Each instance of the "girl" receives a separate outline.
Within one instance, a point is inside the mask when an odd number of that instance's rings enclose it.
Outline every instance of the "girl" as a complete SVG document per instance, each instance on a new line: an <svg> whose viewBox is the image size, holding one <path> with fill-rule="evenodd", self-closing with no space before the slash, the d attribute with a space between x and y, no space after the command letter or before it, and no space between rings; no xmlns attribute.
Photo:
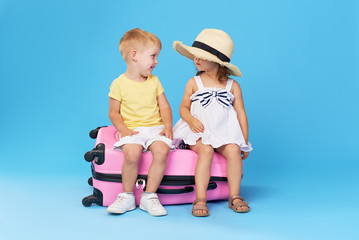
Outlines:
<svg viewBox="0 0 359 240"><path fill-rule="evenodd" d="M188 81L180 107L181 118L174 127L174 138L180 139L198 154L198 158L195 171L196 199L193 203L192 215L200 217L208 216L209 212L206 203L206 194L211 172L211 167L214 151L221 153L227 159L227 174L230 196L228 206L236 212L247 212L251 209L239 194L242 174L242 159L246 159L252 149L248 139L248 124L243 102L241 89L238 83L227 76L232 75L241 77L241 73L237 67L229 63L234 47L232 40L225 32L215 29L204 29L197 37L191 48L178 41L174 41L174 49L184 56L192 60L198 70L197 75Z"/></svg>

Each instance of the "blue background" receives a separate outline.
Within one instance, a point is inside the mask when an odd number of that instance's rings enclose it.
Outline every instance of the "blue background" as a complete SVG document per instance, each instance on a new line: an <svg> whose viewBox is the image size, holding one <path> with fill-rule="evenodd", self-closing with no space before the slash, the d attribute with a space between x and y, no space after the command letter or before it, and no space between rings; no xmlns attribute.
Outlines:
<svg viewBox="0 0 359 240"><path fill-rule="evenodd" d="M357 170L359 166L358 140L359 104L359 1L286 1L282 0L228 1L102 1L36 1L0 0L0 60L1 102L0 207L0 239L96 239L101 238L112 239L125 237L168 239L199 238L215 239L231 237L242 239L359 239L357 230L359 193ZM245 170L241 193L253 208L249 214L236 214L228 208L225 201L209 203L211 214L210 218L200 219L190 216L191 205L167 206L168 216L156 219L139 210L120 216L107 215L103 207L84 208L80 200L93 192L86 179L90 176L90 164L84 161L83 154L93 148L94 141L88 137L88 132L97 126L108 125L108 93L111 82L126 69L118 49L119 40L125 32L136 27L155 33L161 40L163 47L154 73L160 78L173 111L174 123L179 119L178 110L186 81L196 73L193 63L173 50L172 42L178 40L190 45L203 28L220 28L232 37L236 47L231 62L241 69L243 78L234 78L241 84L249 123L250 137L254 150L245 162Z"/></svg>

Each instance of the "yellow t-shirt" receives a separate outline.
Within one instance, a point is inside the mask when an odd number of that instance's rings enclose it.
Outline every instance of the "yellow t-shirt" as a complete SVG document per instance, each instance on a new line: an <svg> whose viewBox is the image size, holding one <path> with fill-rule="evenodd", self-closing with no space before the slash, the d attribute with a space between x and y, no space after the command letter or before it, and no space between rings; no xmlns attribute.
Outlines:
<svg viewBox="0 0 359 240"><path fill-rule="evenodd" d="M120 113L124 121L124 123L129 129L133 129L137 127L144 126L148 127L162 125L163 123L160 115L157 97L164 92L164 90L157 76L153 75L149 75L146 81L142 82L137 82L130 79L123 74L112 82L108 96L120 102L121 102Z"/></svg>

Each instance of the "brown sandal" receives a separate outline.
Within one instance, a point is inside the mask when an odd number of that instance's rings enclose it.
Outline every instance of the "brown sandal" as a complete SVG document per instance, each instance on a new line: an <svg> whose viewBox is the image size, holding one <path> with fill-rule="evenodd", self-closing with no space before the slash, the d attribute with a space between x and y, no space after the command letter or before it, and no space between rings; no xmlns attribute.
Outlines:
<svg viewBox="0 0 359 240"><path fill-rule="evenodd" d="M209 216L209 212L208 208L206 204L206 199L197 199L191 204L193 204L192 213L193 216L200 217L205 217ZM198 210L203 210L202 213L198 213ZM203 204L197 204L199 203L205 203Z"/></svg>
<svg viewBox="0 0 359 240"><path fill-rule="evenodd" d="M250 206L249 208L247 201L246 203L242 197L238 195L234 195L229 198L228 206L234 211L240 213L245 213L250 211ZM233 202L235 199L239 199L240 200L233 204ZM244 209L243 208L239 210L237 208L240 207L248 207Z"/></svg>

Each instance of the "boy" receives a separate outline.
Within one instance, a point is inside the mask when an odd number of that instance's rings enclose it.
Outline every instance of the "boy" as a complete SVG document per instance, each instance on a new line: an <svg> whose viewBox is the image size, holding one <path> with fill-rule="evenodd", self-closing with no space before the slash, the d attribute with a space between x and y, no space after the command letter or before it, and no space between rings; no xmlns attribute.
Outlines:
<svg viewBox="0 0 359 240"><path fill-rule="evenodd" d="M169 151L172 146L172 114L171 109L164 93L164 89L157 77L151 74L153 70L158 63L157 58L162 47L159 39L153 34L137 28L125 33L120 42L119 48L127 66L126 72L113 81L110 88L109 99L109 116L111 121L118 131L120 139L114 146L115 149L123 150L124 154L124 160L122 168L123 193L120 193L115 201L107 208L107 212L121 214L136 208L133 191L138 174L138 162L142 152L147 150L151 151L153 155L153 160L148 175L146 192L142 193L140 203L140 209L147 211L150 215L157 216L167 215L166 211L159 201L156 192L165 172L167 159Z"/></svg>

